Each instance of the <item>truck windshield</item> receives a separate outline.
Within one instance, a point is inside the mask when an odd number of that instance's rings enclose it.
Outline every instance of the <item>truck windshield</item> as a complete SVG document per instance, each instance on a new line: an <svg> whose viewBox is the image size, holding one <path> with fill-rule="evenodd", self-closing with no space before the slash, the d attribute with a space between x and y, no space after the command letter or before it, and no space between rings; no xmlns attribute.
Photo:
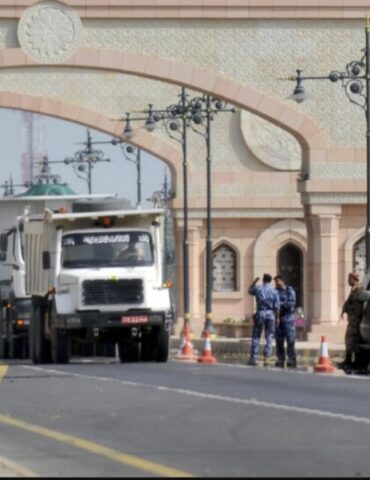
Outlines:
<svg viewBox="0 0 370 480"><path fill-rule="evenodd" d="M63 268L71 269L76 268L103 267L148 266L153 264L153 249L151 236L148 232L138 231L110 231L98 232L75 233L65 234L62 238L62 254L61 263Z"/></svg>

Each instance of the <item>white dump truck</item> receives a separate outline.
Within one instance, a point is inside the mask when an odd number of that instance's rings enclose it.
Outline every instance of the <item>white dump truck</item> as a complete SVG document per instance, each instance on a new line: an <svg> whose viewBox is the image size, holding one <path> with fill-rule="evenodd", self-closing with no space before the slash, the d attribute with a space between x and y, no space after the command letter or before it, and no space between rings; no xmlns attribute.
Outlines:
<svg viewBox="0 0 370 480"><path fill-rule="evenodd" d="M26 291L31 298L32 305L29 335L29 345L30 357L34 363L69 363L72 342L113 342L117 344L121 362L140 361L166 362L168 358L172 316L169 290L171 283L162 277L163 227L164 211L160 209L93 210L87 201L84 207L81 203L73 212L56 212L46 208L44 215L24 215Z"/></svg>
<svg viewBox="0 0 370 480"><path fill-rule="evenodd" d="M95 194L93 195L55 195L4 197L0 198L0 224L2 228L0 239L0 350L0 358L25 358L29 357L28 346L28 333L31 308L31 297L27 293L25 289L24 233L24 218L23 213L26 205L33 213L41 213L47 208L71 208L73 202L90 200L96 202L116 202L117 198L113 195L107 194ZM126 206L130 205L130 201L122 199Z"/></svg>

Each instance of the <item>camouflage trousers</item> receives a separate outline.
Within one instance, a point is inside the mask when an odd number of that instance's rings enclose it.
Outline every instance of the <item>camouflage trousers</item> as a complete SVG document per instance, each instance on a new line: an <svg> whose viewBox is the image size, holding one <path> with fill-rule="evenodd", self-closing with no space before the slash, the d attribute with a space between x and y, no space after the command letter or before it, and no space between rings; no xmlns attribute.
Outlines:
<svg viewBox="0 0 370 480"><path fill-rule="evenodd" d="M263 330L264 330L266 343L264 349L264 357L270 357L272 353L272 344L275 332L275 315L273 311L260 311L255 314L254 321L251 343L251 352L250 356L252 359L257 360L259 352L260 341Z"/></svg>
<svg viewBox="0 0 370 480"><path fill-rule="evenodd" d="M295 344L296 334L294 320L286 321L282 320L276 328L275 338L276 342L276 354L278 362L285 362L285 340L286 342L286 350L287 356L290 361L295 362L296 360Z"/></svg>
<svg viewBox="0 0 370 480"><path fill-rule="evenodd" d="M359 343L360 345L361 339L359 329L359 322L357 322L349 321L347 325L345 336L345 343L346 351L349 353L358 351Z"/></svg>

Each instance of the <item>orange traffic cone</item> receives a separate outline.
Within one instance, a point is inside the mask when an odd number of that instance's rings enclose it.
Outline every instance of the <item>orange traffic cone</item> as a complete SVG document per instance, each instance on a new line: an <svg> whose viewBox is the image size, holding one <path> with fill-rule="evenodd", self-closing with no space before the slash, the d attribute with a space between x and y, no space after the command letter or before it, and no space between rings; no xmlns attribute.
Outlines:
<svg viewBox="0 0 370 480"><path fill-rule="evenodd" d="M186 322L185 322L182 340L176 359L181 360L194 361L195 363L196 359L196 358L194 354L193 347L190 338L190 326L188 321Z"/></svg>
<svg viewBox="0 0 370 480"><path fill-rule="evenodd" d="M208 330L206 329L203 334L204 339L203 343L203 347L202 354L198 359L197 361L203 363L213 364L217 363L217 359L213 356L211 348L210 335Z"/></svg>
<svg viewBox="0 0 370 480"><path fill-rule="evenodd" d="M331 364L329 359L327 341L326 336L322 336L321 343L320 356L318 362L314 367L314 371L320 373L333 373L335 369L335 367Z"/></svg>

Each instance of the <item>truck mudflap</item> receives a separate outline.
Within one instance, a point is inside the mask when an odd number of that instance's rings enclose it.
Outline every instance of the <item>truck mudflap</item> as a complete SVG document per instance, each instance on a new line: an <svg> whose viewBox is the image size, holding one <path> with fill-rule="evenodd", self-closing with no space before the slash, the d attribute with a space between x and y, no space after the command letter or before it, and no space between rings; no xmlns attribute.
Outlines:
<svg viewBox="0 0 370 480"><path fill-rule="evenodd" d="M171 322L171 318L167 312L137 311L105 313L97 311L91 311L89 312L79 312L69 315L58 315L58 327L67 329L96 328L102 329L117 328L148 327L153 327L165 325L166 330Z"/></svg>

